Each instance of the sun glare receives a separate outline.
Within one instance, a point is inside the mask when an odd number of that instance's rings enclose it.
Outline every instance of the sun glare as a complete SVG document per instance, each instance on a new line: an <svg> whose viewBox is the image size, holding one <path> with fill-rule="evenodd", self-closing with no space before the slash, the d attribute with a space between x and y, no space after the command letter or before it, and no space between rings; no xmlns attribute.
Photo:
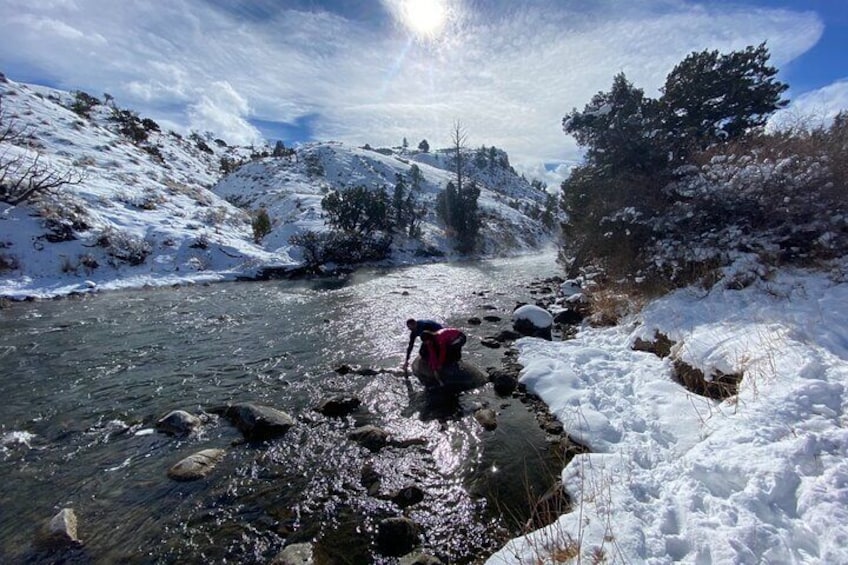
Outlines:
<svg viewBox="0 0 848 565"><path fill-rule="evenodd" d="M408 29L418 36L431 38L437 36L445 25L447 18L447 12L445 0L402 0L400 15L402 21Z"/></svg>

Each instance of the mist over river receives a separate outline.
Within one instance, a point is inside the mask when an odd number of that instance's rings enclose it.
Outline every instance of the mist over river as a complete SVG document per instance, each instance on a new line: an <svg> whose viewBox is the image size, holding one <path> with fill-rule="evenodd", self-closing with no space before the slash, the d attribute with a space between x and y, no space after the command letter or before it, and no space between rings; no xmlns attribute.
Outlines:
<svg viewBox="0 0 848 565"><path fill-rule="evenodd" d="M268 562L287 544L312 541L318 558L331 563L396 562L374 550L375 523L386 517L405 515L421 525L421 548L449 563L480 561L517 534L527 513L527 490L542 491L560 471L532 414L518 399L497 397L490 385L450 398L429 398L417 381L398 374L409 337L404 322L408 317L428 317L460 327L470 335L463 357L482 368L500 366L504 350L482 347L480 340L507 328L516 302L533 302L527 283L559 274L553 253L518 258L359 271L349 275L294 281L246 282L107 293L63 300L13 304L0 312L0 474L0 562L52 562L57 557L34 543L40 528L64 506L76 510L83 547L60 553L70 563L149 563ZM254 402L288 412L297 422L283 438L260 444L242 443L239 431L225 420L211 416L198 435L178 439L153 430L156 421L174 408L202 415L207 408L233 402ZM207 478L179 483L166 477L166 470L185 456L207 448L226 449L225 457ZM375 424L409 445L370 452L346 437L352 428L361 424ZM321 400L337 394L356 395L364 404L348 418L326 418L314 410ZM387 494L413 484L423 491L424 500L403 510ZM498 429L485 432L471 414L482 405L498 410ZM368 493L361 480L366 466L381 477L380 493ZM344 364L375 369L377 374L337 373ZM490 316L479 325L468 325L468 318Z"/></svg>

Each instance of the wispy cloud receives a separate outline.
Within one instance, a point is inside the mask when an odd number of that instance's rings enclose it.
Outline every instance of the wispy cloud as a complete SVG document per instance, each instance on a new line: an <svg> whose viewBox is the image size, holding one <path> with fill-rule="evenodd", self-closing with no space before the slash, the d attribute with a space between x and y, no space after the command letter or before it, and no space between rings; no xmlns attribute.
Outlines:
<svg viewBox="0 0 848 565"><path fill-rule="evenodd" d="M596 91L609 88L614 74L623 70L633 82L655 96L669 70L689 52L707 49L732 50L767 40L776 66L786 64L813 46L822 34L822 23L814 13L694 4L680 0L659 0L627 4L600 2L587 9L584 2L550 1L523 2L519 11L512 2L447 1L451 17L441 36L427 40L416 39L375 0L368 17L347 7L344 11L315 8L317 2L218 2L183 0L150 3L85 0L46 3L0 0L0 63L14 80L14 69L33 66L65 87L112 93L122 105L190 127L216 130L217 134L235 143L259 135L247 119L288 122L310 115L316 138L379 145L426 139L434 146L447 144L451 123L460 118L469 130L469 143L503 146L522 170L556 179L541 163L571 163L579 157L579 148L561 132L560 118L574 107L581 108Z"/></svg>

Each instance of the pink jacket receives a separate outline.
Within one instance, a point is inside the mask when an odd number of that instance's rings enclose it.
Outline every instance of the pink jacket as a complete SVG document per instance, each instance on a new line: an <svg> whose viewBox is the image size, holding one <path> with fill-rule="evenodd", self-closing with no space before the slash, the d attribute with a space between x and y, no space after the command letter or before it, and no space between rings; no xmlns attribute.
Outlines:
<svg viewBox="0 0 848 565"><path fill-rule="evenodd" d="M464 334L459 330L454 328L445 328L435 332L435 342L428 342L428 365L432 371L438 371L444 364L446 357L447 349L452 342Z"/></svg>

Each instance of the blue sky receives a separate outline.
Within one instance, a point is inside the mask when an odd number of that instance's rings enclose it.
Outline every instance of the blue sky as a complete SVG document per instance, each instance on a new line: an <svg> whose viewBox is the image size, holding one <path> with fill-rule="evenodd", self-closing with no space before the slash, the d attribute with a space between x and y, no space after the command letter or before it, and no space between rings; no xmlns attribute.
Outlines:
<svg viewBox="0 0 848 565"><path fill-rule="evenodd" d="M528 0L349 0L0 0L0 70L13 80L114 95L117 102L178 131L211 131L230 142L334 140L356 144L399 145L404 137L413 145L426 138L432 147L447 145L452 124L458 119L467 127L469 145L495 145L508 151L514 165L529 176L555 183L580 156L579 147L561 131L561 117L573 108L582 108L598 90L607 90L619 71L653 97L674 65L691 52L714 48L725 52L766 41L793 103L785 116L809 116L823 120L848 107L848 0L755 0L699 2L684 0Z"/></svg>

